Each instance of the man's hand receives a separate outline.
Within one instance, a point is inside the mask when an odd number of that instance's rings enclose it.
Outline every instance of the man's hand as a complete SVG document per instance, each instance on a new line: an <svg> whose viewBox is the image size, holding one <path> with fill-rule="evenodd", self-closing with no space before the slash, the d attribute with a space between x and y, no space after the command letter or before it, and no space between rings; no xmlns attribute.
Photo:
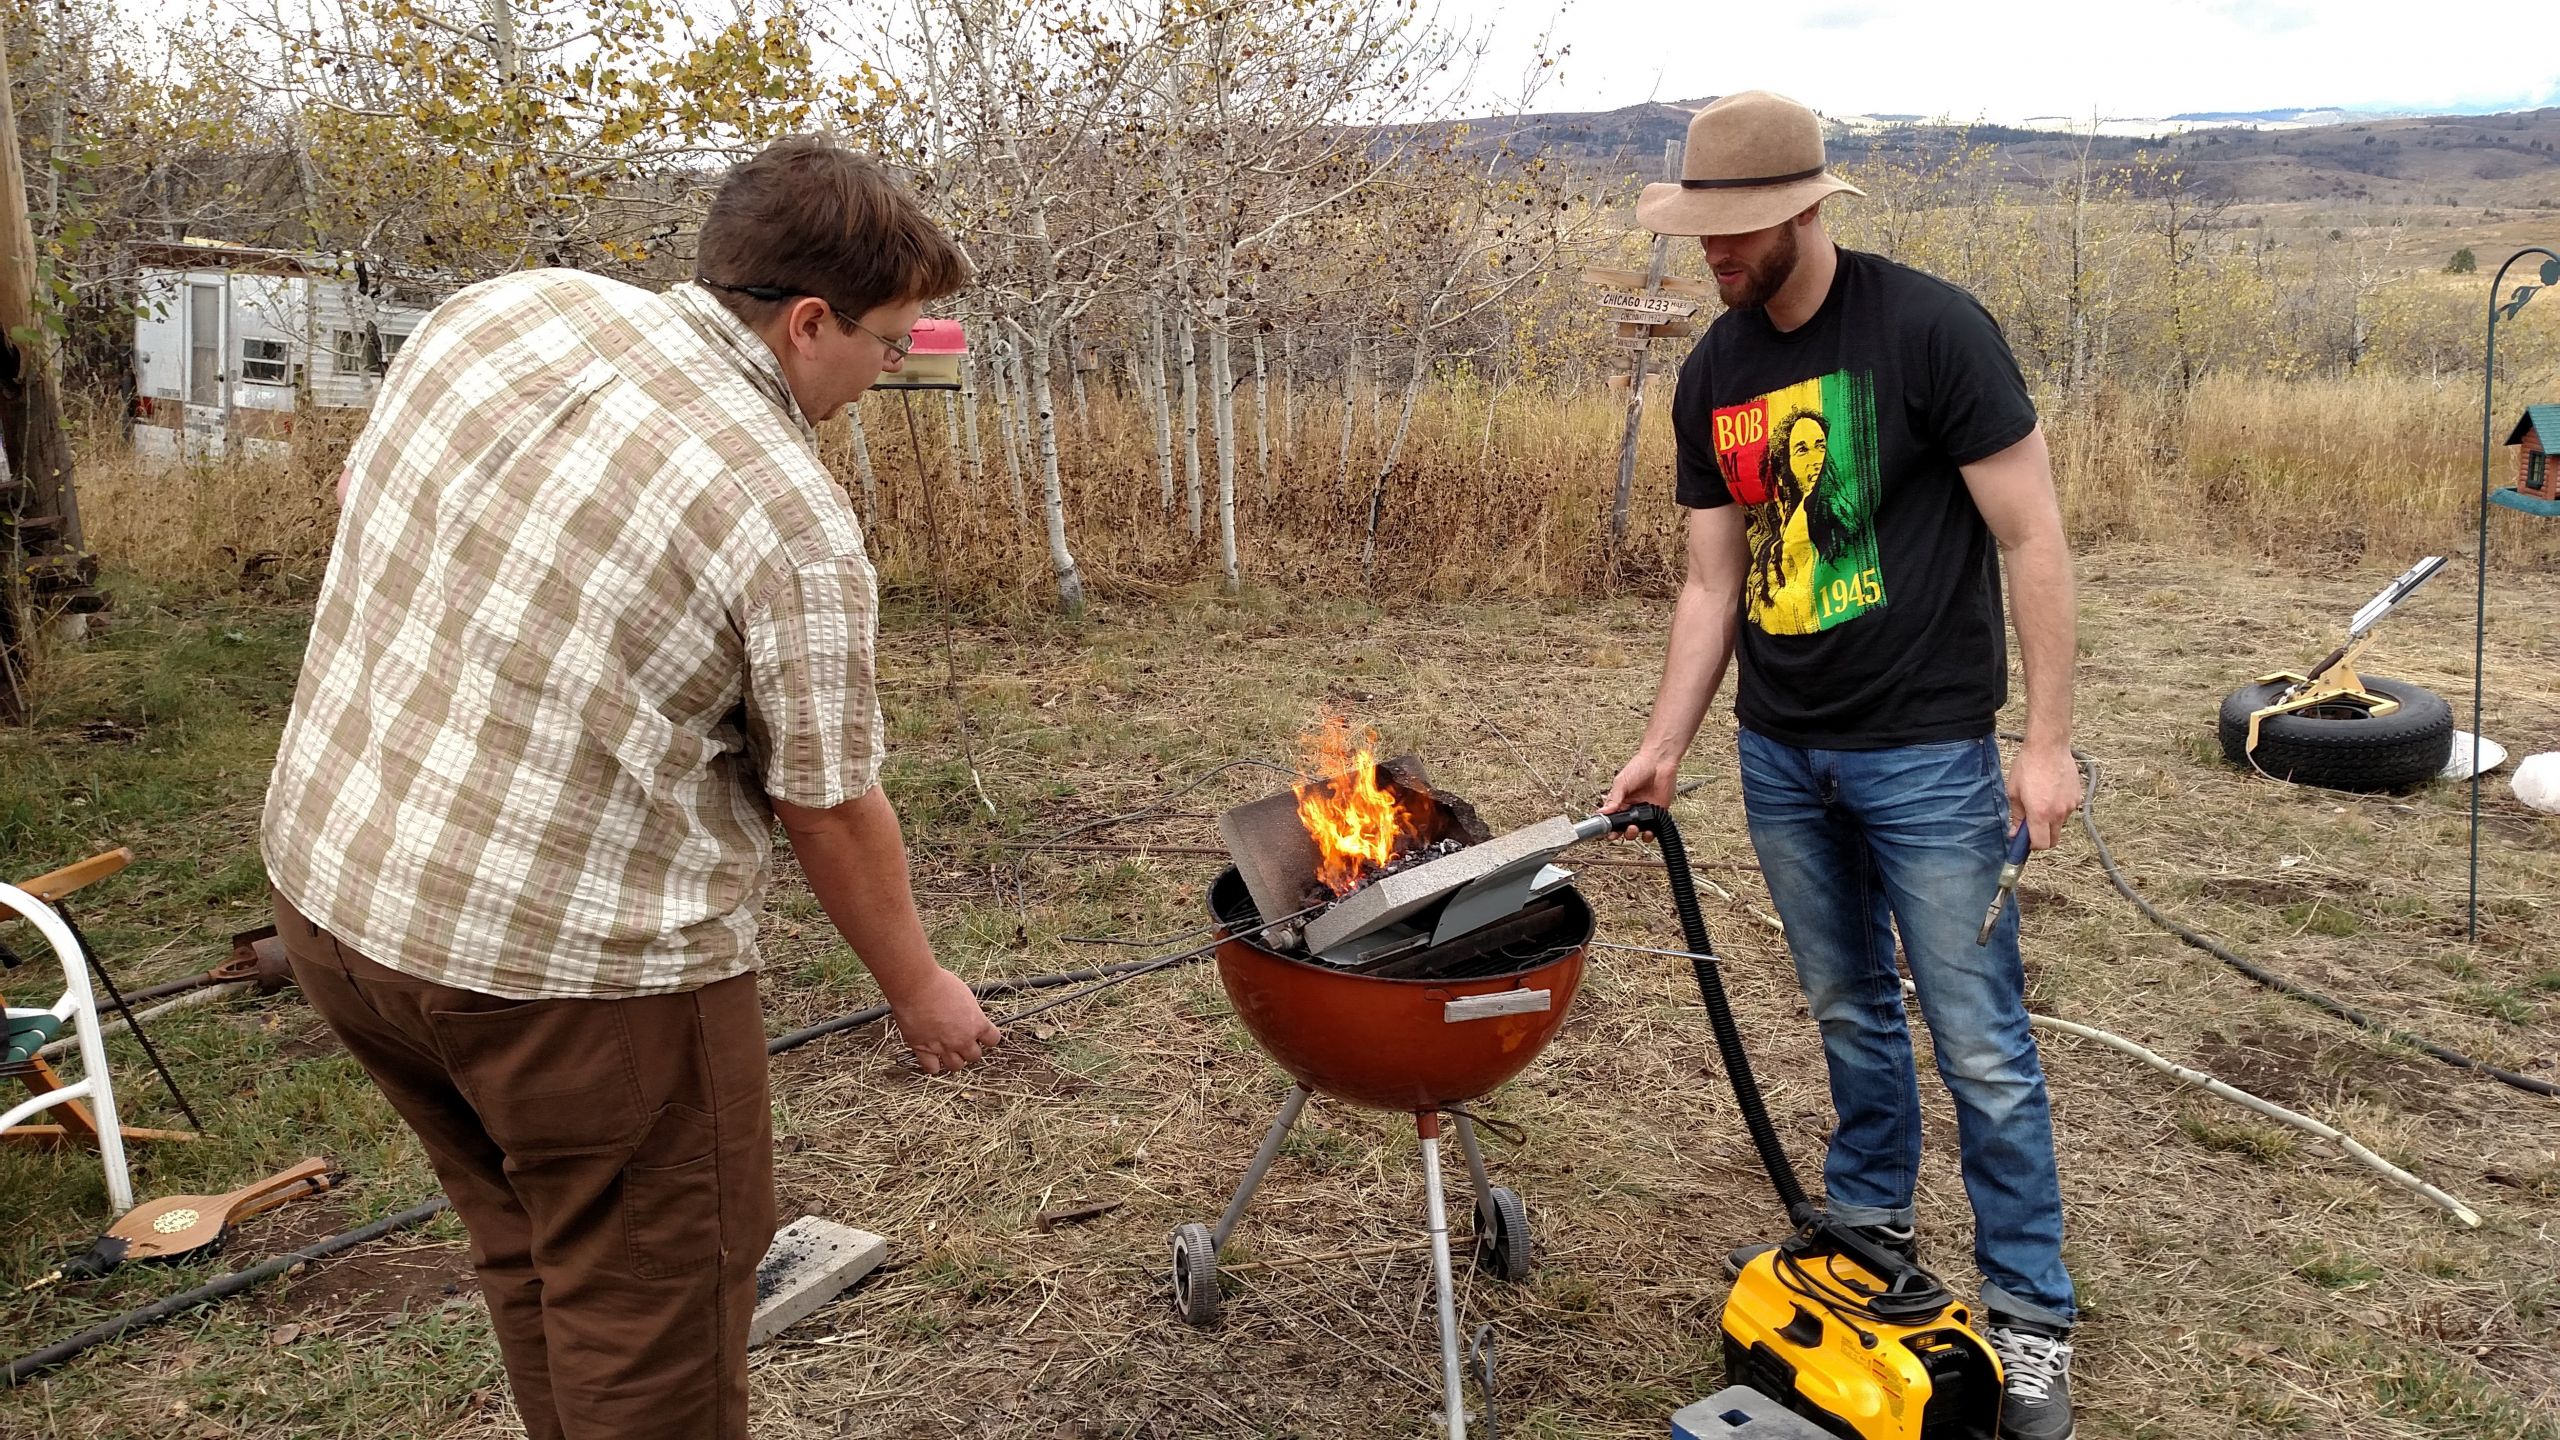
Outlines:
<svg viewBox="0 0 2560 1440"><path fill-rule="evenodd" d="M1605 812L1615 812L1641 802L1667 808L1673 802L1678 779L1679 755L1660 756L1650 751L1640 750L1620 771L1600 809Z"/></svg>
<svg viewBox="0 0 2560 1440"><path fill-rule="evenodd" d="M2012 834L2021 822L2029 828L2031 850L2040 851L2052 848L2081 799L2081 779L2077 764L2065 746L2047 744L2023 746L2007 776Z"/></svg>
<svg viewBox="0 0 2560 1440"><path fill-rule="evenodd" d="M953 973L938 966L910 990L891 998L893 1018L901 1037L913 1053L918 1067L928 1074L950 1073L976 1063L1002 1040L1001 1032L989 1021L975 993Z"/></svg>

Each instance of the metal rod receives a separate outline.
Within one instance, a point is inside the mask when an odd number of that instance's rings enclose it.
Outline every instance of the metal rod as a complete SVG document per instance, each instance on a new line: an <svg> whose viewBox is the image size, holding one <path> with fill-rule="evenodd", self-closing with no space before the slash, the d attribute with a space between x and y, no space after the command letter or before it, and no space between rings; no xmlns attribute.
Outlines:
<svg viewBox="0 0 2560 1440"><path fill-rule="evenodd" d="M2476 943L2478 933L2479 845L2481 776L2479 764L2485 669L2485 608L2491 439L2493 422L2495 347L2500 291L2509 268L2526 255L2538 254L2546 257L2545 278L2547 283L2553 266L2560 266L2560 255L2540 247L2527 247L2510 256L2500 267L2489 288L2484 359L2484 393L2482 417L2481 471L2475 556L2475 650L2471 769L2469 799L2469 872L2467 912L2467 939ZM2519 309L2525 297L2516 298Z"/></svg>
<svg viewBox="0 0 2560 1440"><path fill-rule="evenodd" d="M1435 1282L1448 1440L1466 1440L1466 1416L1453 1292L1453 1277L1435 1115L1420 1117L1422 1166L1425 1180L1428 1225Z"/></svg>
<svg viewBox="0 0 2560 1440"><path fill-rule="evenodd" d="M1213 1233L1213 1253L1222 1251L1233 1230L1240 1221L1309 1096L1307 1088L1301 1085L1293 1087L1279 1114L1268 1131Z"/></svg>
<svg viewBox="0 0 2560 1440"><path fill-rule="evenodd" d="M1463 1155L1466 1161L1477 1207L1479 1222L1490 1206L1491 1184L1473 1121L1465 1115L1458 1115L1454 1118Z"/></svg>

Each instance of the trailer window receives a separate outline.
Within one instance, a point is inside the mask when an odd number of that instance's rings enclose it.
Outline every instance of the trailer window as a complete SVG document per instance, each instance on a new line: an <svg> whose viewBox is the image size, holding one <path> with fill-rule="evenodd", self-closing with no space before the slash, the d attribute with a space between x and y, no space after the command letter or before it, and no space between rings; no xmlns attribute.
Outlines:
<svg viewBox="0 0 2560 1440"><path fill-rule="evenodd" d="M290 383L288 345L282 340L256 338L243 338L241 342L241 379L251 383L276 384Z"/></svg>

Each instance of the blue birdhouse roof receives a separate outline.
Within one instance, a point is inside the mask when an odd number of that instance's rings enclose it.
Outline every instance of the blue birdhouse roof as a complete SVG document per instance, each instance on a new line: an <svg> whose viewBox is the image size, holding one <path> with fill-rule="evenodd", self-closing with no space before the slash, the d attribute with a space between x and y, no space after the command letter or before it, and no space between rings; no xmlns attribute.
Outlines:
<svg viewBox="0 0 2560 1440"><path fill-rule="evenodd" d="M2542 439L2546 448L2560 447L2560 404L2528 405L2503 444L2510 446L2521 444L2529 430Z"/></svg>

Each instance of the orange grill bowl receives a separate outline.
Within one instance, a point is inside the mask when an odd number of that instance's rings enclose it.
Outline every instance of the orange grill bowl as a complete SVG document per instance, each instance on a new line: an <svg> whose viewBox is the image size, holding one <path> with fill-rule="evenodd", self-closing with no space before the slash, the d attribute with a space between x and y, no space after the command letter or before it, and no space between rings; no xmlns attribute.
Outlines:
<svg viewBox="0 0 2560 1440"><path fill-rule="evenodd" d="M1561 956L1520 973L1455 980L1381 978L1352 974L1278 953L1251 939L1233 938L1234 918L1255 913L1240 876L1231 867L1213 883L1209 900L1224 940L1216 952L1219 972L1233 1009L1250 1034L1284 1071L1309 1089L1357 1104L1392 1111L1422 1112L1479 1098L1518 1074L1543 1050L1563 1023L1581 981L1595 922L1587 903L1569 887L1557 942L1573 946ZM1547 990L1545 1010L1450 1021L1445 1010L1450 1001L1514 990Z"/></svg>

